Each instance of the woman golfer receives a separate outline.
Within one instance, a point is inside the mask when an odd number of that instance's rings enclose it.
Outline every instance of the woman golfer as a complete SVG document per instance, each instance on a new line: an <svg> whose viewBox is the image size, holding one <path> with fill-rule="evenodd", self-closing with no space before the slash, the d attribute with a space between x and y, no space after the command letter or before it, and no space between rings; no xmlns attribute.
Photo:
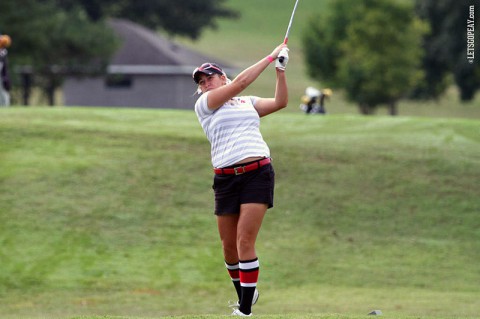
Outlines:
<svg viewBox="0 0 480 319"><path fill-rule="evenodd" d="M201 95L195 105L195 112L206 135L211 144L211 158L215 173L213 185L215 197L215 212L219 232L223 247L225 265L236 289L239 301L234 307L232 315L243 316L251 316L251 306L258 300L258 292L256 288L259 272L259 263L255 249L255 242L267 209L273 207L274 181L274 172L271 162L269 149L259 130L260 118L286 107L288 100L288 94L285 70L288 60L288 47L283 44L275 48L271 54L241 72L233 81L229 80L224 72L216 63L205 63L193 71L193 79L198 85L198 91ZM254 96L237 96L243 91L274 61L276 66L276 88L274 98L262 98Z"/></svg>

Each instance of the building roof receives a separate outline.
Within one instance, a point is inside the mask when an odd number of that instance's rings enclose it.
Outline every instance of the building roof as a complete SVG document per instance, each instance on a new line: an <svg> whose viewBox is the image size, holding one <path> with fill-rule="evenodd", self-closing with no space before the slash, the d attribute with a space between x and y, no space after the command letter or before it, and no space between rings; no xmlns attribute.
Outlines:
<svg viewBox="0 0 480 319"><path fill-rule="evenodd" d="M142 26L126 20L120 19L110 19L108 23L120 38L122 43L119 49L111 59L108 71L112 73L153 74L191 74L194 68L205 62L214 62L220 65L228 73L235 72L235 67L217 59L202 54L168 40L159 34Z"/></svg>

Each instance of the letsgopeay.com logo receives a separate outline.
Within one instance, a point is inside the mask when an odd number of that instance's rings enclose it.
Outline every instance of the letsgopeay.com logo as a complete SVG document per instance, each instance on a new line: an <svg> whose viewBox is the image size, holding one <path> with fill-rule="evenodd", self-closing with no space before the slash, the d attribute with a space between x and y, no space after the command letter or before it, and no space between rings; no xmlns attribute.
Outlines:
<svg viewBox="0 0 480 319"><path fill-rule="evenodd" d="M475 42L475 6L470 4L469 8L469 12L467 22L467 59L470 64L473 64L474 60Z"/></svg>

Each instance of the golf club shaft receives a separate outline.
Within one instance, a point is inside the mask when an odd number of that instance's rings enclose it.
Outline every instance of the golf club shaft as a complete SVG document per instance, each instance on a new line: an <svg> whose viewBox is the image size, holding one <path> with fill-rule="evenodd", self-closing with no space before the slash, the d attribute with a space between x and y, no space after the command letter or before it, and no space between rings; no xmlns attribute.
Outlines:
<svg viewBox="0 0 480 319"><path fill-rule="evenodd" d="M299 0L296 0L292 13L287 29L286 34L284 40L284 44L287 44L288 42L289 35L293 21L296 10L298 3ZM281 57L279 58L280 62L283 62L283 58Z"/></svg>
<svg viewBox="0 0 480 319"><path fill-rule="evenodd" d="M298 3L299 0L296 0L289 23L287 29L284 41L284 44L287 44L288 42L289 35L293 21L296 10Z"/></svg>

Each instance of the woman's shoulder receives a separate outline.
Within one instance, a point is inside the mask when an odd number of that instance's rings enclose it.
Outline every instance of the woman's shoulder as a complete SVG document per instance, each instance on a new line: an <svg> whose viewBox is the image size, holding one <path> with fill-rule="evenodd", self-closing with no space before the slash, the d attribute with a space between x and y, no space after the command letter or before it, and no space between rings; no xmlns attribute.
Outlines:
<svg viewBox="0 0 480 319"><path fill-rule="evenodd" d="M208 102L207 98L208 96L208 92L201 94L195 103L194 109L198 116L204 116L212 113L212 112L208 107Z"/></svg>

